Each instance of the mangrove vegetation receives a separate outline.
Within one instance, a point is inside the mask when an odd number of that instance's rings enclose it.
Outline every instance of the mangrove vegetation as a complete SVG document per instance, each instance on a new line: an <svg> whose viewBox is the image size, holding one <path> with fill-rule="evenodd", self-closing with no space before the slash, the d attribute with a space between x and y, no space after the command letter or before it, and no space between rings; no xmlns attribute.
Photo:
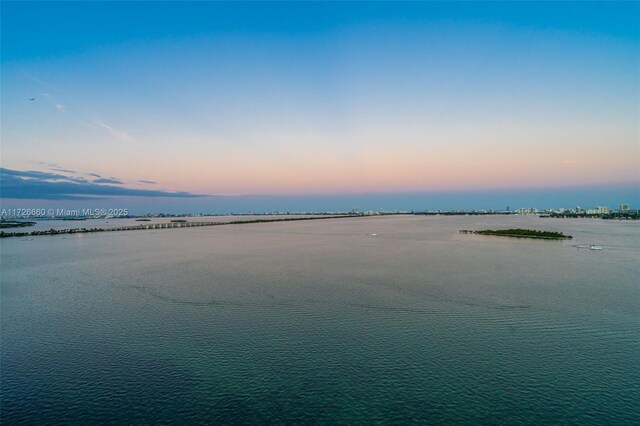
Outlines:
<svg viewBox="0 0 640 426"><path fill-rule="evenodd" d="M474 234L485 235L500 236L522 238L553 239L571 239L574 237L559 232L522 229L517 229L491 230L461 230L460 233L467 234Z"/></svg>

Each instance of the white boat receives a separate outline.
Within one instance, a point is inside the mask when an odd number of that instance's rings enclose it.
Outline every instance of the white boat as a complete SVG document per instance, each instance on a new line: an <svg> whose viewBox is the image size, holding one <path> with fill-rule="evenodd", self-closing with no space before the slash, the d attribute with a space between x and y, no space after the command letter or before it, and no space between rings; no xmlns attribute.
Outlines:
<svg viewBox="0 0 640 426"><path fill-rule="evenodd" d="M602 250L603 248L602 246L594 245L589 245L589 249L592 250Z"/></svg>
<svg viewBox="0 0 640 426"><path fill-rule="evenodd" d="M378 236L378 234L376 233L372 233L367 235L374 237Z"/></svg>

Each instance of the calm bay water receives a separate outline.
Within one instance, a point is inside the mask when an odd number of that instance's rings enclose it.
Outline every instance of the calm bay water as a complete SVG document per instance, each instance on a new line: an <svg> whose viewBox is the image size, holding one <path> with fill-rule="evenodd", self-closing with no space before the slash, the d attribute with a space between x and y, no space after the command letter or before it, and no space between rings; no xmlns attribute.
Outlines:
<svg viewBox="0 0 640 426"><path fill-rule="evenodd" d="M134 423L363 423L640 424L640 223L527 217L446 217L396 216L94 234L2 239L1 244L1 419L3 424ZM460 235L458 229L523 227L559 231L575 236L573 241L551 241ZM603 245L602 252L577 248L589 244Z"/></svg>

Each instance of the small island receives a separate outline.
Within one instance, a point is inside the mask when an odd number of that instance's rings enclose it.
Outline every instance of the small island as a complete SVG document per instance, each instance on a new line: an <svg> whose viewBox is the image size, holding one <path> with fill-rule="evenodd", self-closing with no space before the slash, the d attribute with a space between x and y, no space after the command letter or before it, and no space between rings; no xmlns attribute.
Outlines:
<svg viewBox="0 0 640 426"><path fill-rule="evenodd" d="M563 239L572 239L573 237L559 232L522 229L506 229L502 230L479 230L481 231L473 230L461 230L460 233L467 234L473 234L486 235L501 236L521 238L550 239L558 240Z"/></svg>

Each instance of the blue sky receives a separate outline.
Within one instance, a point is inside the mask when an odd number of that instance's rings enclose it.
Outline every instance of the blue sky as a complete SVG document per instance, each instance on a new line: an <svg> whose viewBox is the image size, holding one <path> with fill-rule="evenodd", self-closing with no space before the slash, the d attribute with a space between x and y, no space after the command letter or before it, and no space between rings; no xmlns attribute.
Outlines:
<svg viewBox="0 0 640 426"><path fill-rule="evenodd" d="M2 2L2 167L7 170L1 186L3 205L39 204L39 199L77 204L80 197L110 194L145 211L183 208L214 211L243 209L296 210L360 206L420 209L428 199L442 208L499 208L507 204L558 206L569 199L580 205L603 202L640 204L640 48L640 3L571 2L341 3ZM31 172L62 174L52 179Z"/></svg>

